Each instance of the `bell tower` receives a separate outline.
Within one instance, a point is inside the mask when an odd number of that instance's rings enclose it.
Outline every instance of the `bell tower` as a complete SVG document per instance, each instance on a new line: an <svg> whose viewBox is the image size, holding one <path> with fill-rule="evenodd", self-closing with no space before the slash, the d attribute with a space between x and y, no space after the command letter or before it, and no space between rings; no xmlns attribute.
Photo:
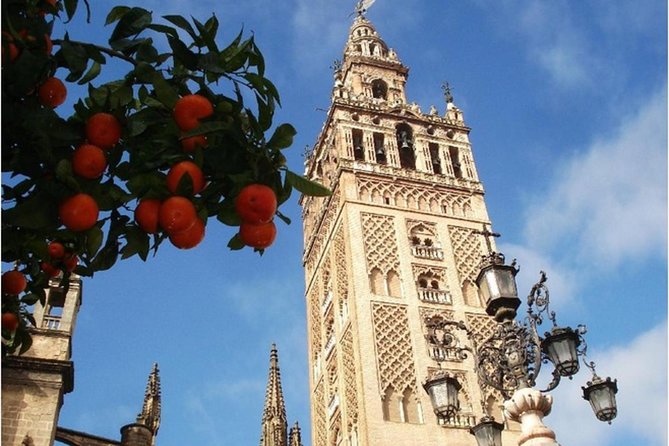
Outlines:
<svg viewBox="0 0 669 446"><path fill-rule="evenodd" d="M53 444L60 410L64 394L73 390L74 368L71 360L72 342L76 319L81 303L82 292L80 278L73 273L66 282L61 284L61 278L52 279L49 283L44 304L36 303L34 310L35 326L31 328L32 346L21 356L5 356L2 360L2 444L17 445L49 446Z"/></svg>
<svg viewBox="0 0 669 446"><path fill-rule="evenodd" d="M447 344L467 344L466 337L433 329L435 319L462 321L474 336L484 336L495 325L481 303L475 283L482 254L487 251L479 230L490 223L484 200L484 189L478 178L463 112L455 105L449 86L445 86L445 110L441 115L433 105L427 113L406 99L405 87L409 71L379 35L371 22L360 11L351 26L342 61L336 61L331 102L321 133L305 162L307 178L321 182L334 192L328 198L302 196L308 339L313 446L388 446L400 444L443 445L476 445L470 430L486 412L502 422L500 394L479 386L472 358L452 354ZM461 383L459 412L447 419L435 415L421 383L437 370L445 371Z"/></svg>

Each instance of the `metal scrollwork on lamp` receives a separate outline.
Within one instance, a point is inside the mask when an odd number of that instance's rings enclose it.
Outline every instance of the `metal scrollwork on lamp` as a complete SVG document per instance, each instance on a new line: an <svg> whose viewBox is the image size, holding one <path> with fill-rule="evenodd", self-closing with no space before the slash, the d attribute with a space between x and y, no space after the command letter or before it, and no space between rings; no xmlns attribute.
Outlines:
<svg viewBox="0 0 669 446"><path fill-rule="evenodd" d="M515 319L520 302L517 291L515 277L519 270L515 261L506 266L504 255L493 251L489 237L500 236L484 228L474 232L485 236L489 254L484 255L476 282L487 312L497 323L491 335L484 339L476 338L463 322L456 322L438 318L431 318L426 321L429 337L441 332L441 338L435 338L442 350L456 357L472 353L475 360L478 378L481 385L491 387L500 391L506 400L504 405L506 414L512 419L521 420L521 437L536 436L538 432L546 439L546 444L557 444L554 433L544 425L541 419L551 411L552 397L544 393L556 388L563 377L572 378L579 370L580 358L592 373L592 378L583 389L583 398L589 401L596 416L600 420L610 423L617 415L615 395L617 391L617 381L610 378L602 379L595 373L594 363L585 361L587 345L583 336L587 330L583 324L574 329L557 325L555 312L549 309L549 291L545 284L547 279L545 272L541 271L539 280L532 288L527 298L527 312L524 320L519 322ZM501 446L501 433L503 426L488 415L469 431L476 437L479 446ZM533 389L542 366L548 363L553 365L552 380L543 391ZM473 347L461 346L452 330L460 330L465 332ZM553 327L541 337L539 327L547 316ZM451 393L457 387L449 383ZM430 387L428 381L425 386L426 390Z"/></svg>

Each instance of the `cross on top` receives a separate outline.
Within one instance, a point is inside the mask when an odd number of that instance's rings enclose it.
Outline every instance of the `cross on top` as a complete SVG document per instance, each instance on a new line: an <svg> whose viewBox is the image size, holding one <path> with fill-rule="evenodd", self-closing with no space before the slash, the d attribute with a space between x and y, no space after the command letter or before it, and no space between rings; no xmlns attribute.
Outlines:
<svg viewBox="0 0 669 446"><path fill-rule="evenodd" d="M492 232L488 229L487 225L484 224L482 230L473 230L472 232L475 234L481 235L485 237L486 246L489 253L492 253L492 247L491 238L494 237L500 237L500 233Z"/></svg>

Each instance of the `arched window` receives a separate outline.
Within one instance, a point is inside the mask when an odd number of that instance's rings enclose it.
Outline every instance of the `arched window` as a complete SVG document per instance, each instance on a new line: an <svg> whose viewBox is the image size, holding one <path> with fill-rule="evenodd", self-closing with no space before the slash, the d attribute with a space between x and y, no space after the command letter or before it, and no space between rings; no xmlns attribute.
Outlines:
<svg viewBox="0 0 669 446"><path fill-rule="evenodd" d="M401 297L401 287L399 275L393 270L390 270L387 274L387 284L388 294L393 297Z"/></svg>
<svg viewBox="0 0 669 446"><path fill-rule="evenodd" d="M415 157L414 150L413 131L409 125L402 123L397 126L396 129L397 144L399 153L401 167L403 168L415 170Z"/></svg>
<svg viewBox="0 0 669 446"><path fill-rule="evenodd" d="M387 99L387 92L388 88L386 82L380 79L375 79L377 80L372 81L372 94L374 98L381 99Z"/></svg>
<svg viewBox="0 0 669 446"><path fill-rule="evenodd" d="M363 141L363 134L362 130L358 129L352 129L352 137L353 147L354 159L363 161L365 158L364 154Z"/></svg>
<svg viewBox="0 0 669 446"><path fill-rule="evenodd" d="M370 274L370 280L371 290L373 294L381 295L385 295L385 286L383 278L383 274L381 272L378 268L374 268Z"/></svg>

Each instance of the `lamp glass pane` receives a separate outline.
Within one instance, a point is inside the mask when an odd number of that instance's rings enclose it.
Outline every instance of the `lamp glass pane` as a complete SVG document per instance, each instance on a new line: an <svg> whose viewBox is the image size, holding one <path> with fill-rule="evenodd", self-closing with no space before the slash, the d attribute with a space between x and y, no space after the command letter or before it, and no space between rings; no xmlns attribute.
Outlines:
<svg viewBox="0 0 669 446"><path fill-rule="evenodd" d="M561 336L554 338L548 338L546 345L546 352L550 359L561 376L573 376L579 369L579 363L576 348L576 341L578 340L571 336Z"/></svg>
<svg viewBox="0 0 669 446"><path fill-rule="evenodd" d="M605 385L600 385L593 389L592 390L589 396L589 400L593 410L597 418L603 421L609 421L616 416L617 412L615 395L611 388Z"/></svg>
<svg viewBox="0 0 669 446"><path fill-rule="evenodd" d="M486 423L475 430L473 430L478 446L501 446L501 430L495 429L492 423Z"/></svg>
<svg viewBox="0 0 669 446"><path fill-rule="evenodd" d="M517 291L515 277L511 269L497 270L497 276L499 291L501 296L508 297L517 297Z"/></svg>
<svg viewBox="0 0 669 446"><path fill-rule="evenodd" d="M484 280L488 289L488 293L489 299L494 299L500 296L500 291L498 283L497 276L498 271L491 268L484 273Z"/></svg>

